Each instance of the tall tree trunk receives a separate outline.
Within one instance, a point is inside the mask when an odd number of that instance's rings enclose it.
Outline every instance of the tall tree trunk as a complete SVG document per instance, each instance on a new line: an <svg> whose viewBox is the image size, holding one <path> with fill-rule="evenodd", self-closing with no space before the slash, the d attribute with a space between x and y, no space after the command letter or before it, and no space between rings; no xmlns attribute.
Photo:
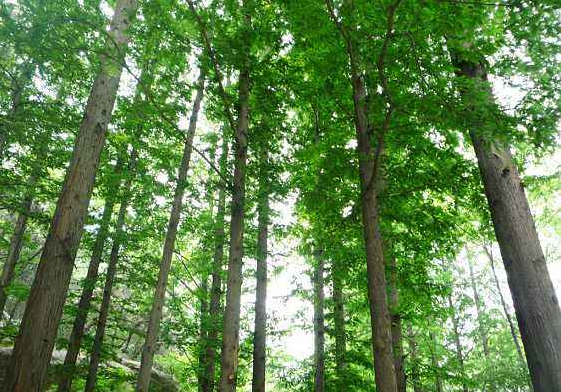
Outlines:
<svg viewBox="0 0 561 392"><path fill-rule="evenodd" d="M451 292L448 296L448 303L452 316L453 331L454 335L454 339L456 350L456 355L462 379L462 388L463 392L468 392L468 388L466 382L466 376L464 362L464 357L460 338L460 334L459 323L455 313L455 309L453 306L452 295Z"/></svg>
<svg viewBox="0 0 561 392"><path fill-rule="evenodd" d="M315 264L314 279L314 346L315 350L314 359L315 370L314 387L314 392L325 392L325 336L324 313L324 258L321 250L317 250L314 253Z"/></svg>
<svg viewBox="0 0 561 392"><path fill-rule="evenodd" d="M33 191L37 181L37 175L34 173L29 176L27 187L27 191L19 212L11 239L5 264L4 265L0 279L0 319L4 318L3 317L5 307L8 296L6 290L12 282L14 276L16 264L18 262L23 243L23 239L27 225L28 218L30 214L33 200Z"/></svg>
<svg viewBox="0 0 561 392"><path fill-rule="evenodd" d="M408 325L407 328L409 355L412 370L410 379L412 380L413 388L413 392L425 392L420 383L420 375L418 361L418 357L417 344L415 339L415 335L411 326L412 325Z"/></svg>
<svg viewBox="0 0 561 392"><path fill-rule="evenodd" d="M481 307L481 302L473 269L472 261L470 256L468 254L468 265L470 277L470 284L472 289L473 297L476 309L476 313L478 326L478 330L480 337L482 345L485 358L488 362L490 354L488 344L488 338L486 328L484 324L483 317L483 313Z"/></svg>
<svg viewBox="0 0 561 392"><path fill-rule="evenodd" d="M209 326L208 339L206 347L206 367L202 390L204 392L213 392L215 380L216 352L218 345L218 336L220 320L222 289L222 271L224 260L225 225L224 221L226 205L225 183L221 180L219 188L217 211L214 224L214 249L212 278L211 293L209 315ZM224 136L220 161L220 171L223 176L227 170L228 146L228 141Z"/></svg>
<svg viewBox="0 0 561 392"><path fill-rule="evenodd" d="M386 289L385 262L382 236L380 230L376 184L377 174L382 152L383 133L386 130L380 130L377 148L373 149L371 137L372 131L369 121L364 77L359 65L359 54L351 36L355 29L351 24L350 31L344 26L335 12L332 0L325 0L327 7L345 42L349 61L352 90L353 94L354 118L357 142L357 152L359 164L359 173L361 189L361 201L363 232L366 253L367 269L367 285L372 331L372 339L376 388L378 392L397 392L397 386L392 345L391 320ZM397 2L388 15L389 31L393 22L393 17ZM387 126L391 117L391 111L387 111L384 125ZM353 6L350 0L348 4L352 12Z"/></svg>
<svg viewBox="0 0 561 392"><path fill-rule="evenodd" d="M100 361L107 320L109 313L113 286L118 264L120 248L125 236L125 232L124 227L127 209L131 198L130 189L134 175L129 174L123 188L123 195L121 201L117 219L115 226L115 230L109 263L107 269L102 301L96 327L96 331L93 344L84 392L93 392L97 381L97 373ZM128 172L131 174L134 170L136 155L133 150Z"/></svg>
<svg viewBox="0 0 561 392"><path fill-rule="evenodd" d="M261 169L259 181L260 183L258 207L258 228L257 251L256 289L255 312L255 321L253 345L253 367L252 392L265 392L266 370L266 328L267 314L266 310L267 292L267 269L268 247L269 205L269 195L270 191L268 174L269 156L266 146L261 155Z"/></svg>
<svg viewBox="0 0 561 392"><path fill-rule="evenodd" d="M110 120L122 70L122 65L129 40L128 30L137 8L137 0L118 0L109 30L106 48L110 55L101 55L101 70L95 80L86 106L84 118L75 141L74 149L54 215L45 244L7 371L3 386L5 392L29 392L42 390L46 379L47 368L51 359L58 327L67 293L77 251L80 241L102 149L105 141L107 126Z"/></svg>
<svg viewBox="0 0 561 392"><path fill-rule="evenodd" d="M208 324L209 318L208 309L209 305L208 298L208 273L203 273L200 289L201 295L199 307L200 309L200 316L198 354L198 370L197 374L198 378L198 391L203 392L206 364L206 348L208 337Z"/></svg>
<svg viewBox="0 0 561 392"><path fill-rule="evenodd" d="M391 256L390 261L390 272L389 291L390 295L389 299L390 303L392 326L391 324L392 346L394 358L394 365L396 374L397 392L406 392L406 377L404 363L404 358L402 336L402 325L401 316L399 313L399 294L398 287L397 266L395 257Z"/></svg>
<svg viewBox="0 0 561 392"><path fill-rule="evenodd" d="M334 310L334 327L335 349L335 357L336 383L335 388L336 392L342 392L346 391L348 387L347 382L346 336L345 325L345 314L343 292L344 283L342 274L343 270L340 265L340 261L334 261L332 271L333 296Z"/></svg>
<svg viewBox="0 0 561 392"><path fill-rule="evenodd" d="M524 357L518 338L517 332L509 310L506 302L503 295L498 278L496 272L494 258L490 250L485 245L484 248L490 262L492 272L495 285L498 293L505 317L509 325L510 330L514 345L517 351L518 357L522 368L526 368L526 363Z"/></svg>
<svg viewBox="0 0 561 392"><path fill-rule="evenodd" d="M79 300L77 312L70 337L63 368L64 370L57 391L60 392L69 392L71 388L75 367L84 333L88 314L98 276L98 272L108 234L115 202L114 194L109 193L106 197L104 208L92 252L86 277L83 282L83 289ZM122 157L119 157L114 168L114 177L120 177L122 173ZM119 188L120 179L115 181L111 185L111 192Z"/></svg>
<svg viewBox="0 0 561 392"><path fill-rule="evenodd" d="M441 376L441 371L439 361L436 352L437 341L433 331L429 331L431 361L433 368L435 376L435 392L443 392L443 386Z"/></svg>
<svg viewBox="0 0 561 392"><path fill-rule="evenodd" d="M159 273L150 316L145 343L143 349L140 369L136 387L136 392L148 392L153 362L154 357L165 298L166 287L171 265L183 202L183 198L192 150L192 145L194 138L200 106L203 97L205 74L204 68L201 68L198 83L197 92L194 101L189 126L186 137L182 159L177 178L176 187L165 240L163 250Z"/></svg>
<svg viewBox="0 0 561 392"><path fill-rule="evenodd" d="M249 115L250 69L249 46L249 31L251 24L248 7L245 0L243 0L243 11L245 15L245 31L242 44L243 64L240 71L239 82L238 124L234 134L235 143L234 147L235 153L230 232L230 241L228 265L226 304L224 313L222 350L221 355L221 374L219 384L219 392L234 392L236 388L239 344L239 331L242 277L243 242L245 210L245 183L247 159Z"/></svg>
<svg viewBox="0 0 561 392"><path fill-rule="evenodd" d="M454 61L459 76L469 79L472 84L461 90L468 107L483 110L475 110L470 135L476 154L495 231L507 275L532 381L536 392L561 392L561 316L559 304L549 273L517 167L513 162L509 146L498 138L493 139L485 135L484 129L488 124L481 124L481 118L485 118L485 108L483 102L493 105L494 101L484 65L456 57Z"/></svg>

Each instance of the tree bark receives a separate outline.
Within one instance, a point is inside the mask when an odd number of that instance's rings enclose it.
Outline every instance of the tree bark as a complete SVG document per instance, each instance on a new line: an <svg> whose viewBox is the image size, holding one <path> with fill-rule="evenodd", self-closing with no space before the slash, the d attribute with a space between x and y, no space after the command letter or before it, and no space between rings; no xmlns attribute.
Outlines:
<svg viewBox="0 0 561 392"><path fill-rule="evenodd" d="M517 351L518 356L521 367L525 369L527 365L524 359L524 355L521 348L518 338L517 332L509 310L506 302L503 295L497 275L495 267L494 258L490 250L484 245L485 254L486 253L490 262L492 272L494 281L507 322L508 322L513 342Z"/></svg>
<svg viewBox="0 0 561 392"><path fill-rule="evenodd" d="M507 275L532 381L536 392L561 392L561 312L556 294L551 281L537 232L517 167L513 162L509 146L497 137L493 138L485 134L485 128L493 125L481 124L481 118L485 119L485 103L493 106L494 100L483 63L477 63L460 59L454 59L458 75L471 81L471 88L464 88L461 92L469 107L475 109L470 135L476 154L490 210L494 228Z"/></svg>
<svg viewBox="0 0 561 392"><path fill-rule="evenodd" d="M215 380L216 352L218 345L218 335L220 323L222 288L222 271L224 260L225 222L224 224L226 197L225 183L221 180L219 189L217 211L214 224L214 245L213 266L211 292L209 315L209 326L208 339L206 347L206 364L205 377L203 380L202 392L213 392ZM228 146L228 141L224 136L220 161L220 166L221 174L224 176L227 170Z"/></svg>
<svg viewBox="0 0 561 392"><path fill-rule="evenodd" d="M334 327L335 349L335 357L336 383L335 388L336 392L344 392L348 389L347 380L346 344L345 317L343 290L344 283L342 275L343 271L338 260L333 262L332 276L333 292L334 314Z"/></svg>
<svg viewBox="0 0 561 392"><path fill-rule="evenodd" d="M417 345L413 331L412 327L408 324L407 328L409 355L412 370L410 379L412 380L413 388L413 392L424 392L419 380L420 380Z"/></svg>
<svg viewBox="0 0 561 392"><path fill-rule="evenodd" d="M396 258L390 255L390 278L389 285L391 317L391 321L392 349L394 357L394 365L396 374L397 392L406 392L406 377L404 363L404 357L402 337L402 325L401 316L399 312L399 296L397 270Z"/></svg>
<svg viewBox="0 0 561 392"><path fill-rule="evenodd" d="M23 239L26 229L28 220L31 210L33 199L33 193L37 180L37 175L34 173L29 176L27 187L27 191L22 204L14 227L14 231L11 238L7 256L0 279L0 319L3 318L4 311L8 296L6 290L13 281L16 265L19 260L20 254L23 244Z"/></svg>
<svg viewBox="0 0 561 392"><path fill-rule="evenodd" d="M111 55L101 55L101 70L95 80L86 106L84 118L75 141L74 149L54 215L32 287L3 385L3 392L22 392L41 391L45 383L47 370L54 346L57 330L68 289L75 258L80 241L98 166L118 88L126 49L129 41L128 29L137 9L137 0L119 0L116 5L107 40L106 49Z"/></svg>
<svg viewBox="0 0 561 392"><path fill-rule="evenodd" d="M324 259L321 250L316 250L314 253L315 264L314 279L314 346L315 350L314 357L315 372L314 383L314 392L325 392L325 337L324 304Z"/></svg>
<svg viewBox="0 0 561 392"><path fill-rule="evenodd" d="M261 161L260 185L258 207L258 228L257 251L256 288L255 313L255 321L253 345L253 367L252 392L265 392L266 368L266 328L267 314L266 310L267 292L267 270L268 248L269 203L269 195L270 191L269 186L268 170L269 158L268 151L262 152Z"/></svg>
<svg viewBox="0 0 561 392"><path fill-rule="evenodd" d="M243 244L245 210L245 183L247 159L247 151L249 119L250 66L249 49L249 31L251 24L248 7L245 0L242 7L245 15L245 28L242 51L243 63L240 71L239 82L238 124L234 134L235 142L234 146L235 154L231 214L230 233L230 242L228 266L226 304L224 313L222 350L221 355L221 374L219 384L219 392L234 392L236 388L238 361L240 312L241 300Z"/></svg>
<svg viewBox="0 0 561 392"><path fill-rule="evenodd" d="M462 388L463 392L468 392L468 388L466 382L466 378L464 362L464 357L460 338L460 334L459 323L455 313L455 309L453 306L452 295L451 292L448 296L448 303L452 316L453 331L454 335L454 340L456 348L456 356L460 370L460 372L462 379Z"/></svg>
<svg viewBox="0 0 561 392"><path fill-rule="evenodd" d="M165 240L163 250L159 273L147 331L145 343L143 349L140 369L136 387L136 392L148 392L153 362L154 353L155 353L161 317L165 300L165 293L173 255L178 228L182 210L184 193L192 150L192 144L194 139L199 111L204 92L205 70L201 68L198 80L198 86L196 95L194 101L189 126L186 137L182 159L178 174L177 182Z"/></svg>
<svg viewBox="0 0 561 392"><path fill-rule="evenodd" d="M98 272L104 250L104 246L108 237L111 220L115 203L115 199L113 194L109 193L106 197L104 208L92 252L86 277L83 282L83 289L79 300L77 312L74 322L64 362L63 371L57 392L70 392L76 364L85 330L85 326L93 295L98 276ZM119 158L114 168L114 176L120 177L122 173L122 157ZM112 182L110 192L121 187L118 180Z"/></svg>
<svg viewBox="0 0 561 392"><path fill-rule="evenodd" d="M376 150L373 149L371 137L372 133L371 125L368 118L368 110L366 100L366 88L363 74L360 69L358 51L349 32L336 15L332 0L325 0L333 21L337 26L345 43L349 61L352 90L353 94L354 118L357 142L357 152L359 163L359 174L361 189L361 201L363 232L366 253L368 298L372 329L372 339L376 388L378 392L397 392L396 374L392 347L391 320L386 289L385 262L382 236L380 230L377 194L375 185L382 149L383 134L384 130L380 130L380 136ZM391 115L391 111L387 111L384 125L388 126ZM390 31L393 20L393 12L387 15ZM394 13L398 2L392 8ZM352 10L352 1L349 4Z"/></svg>
<svg viewBox="0 0 561 392"><path fill-rule="evenodd" d="M96 333L94 339L86 383L85 392L94 392L97 377L97 373L100 361L104 336L111 303L112 290L117 269L120 247L125 235L124 226L126 216L126 212L130 199L130 194L126 191L130 188L132 177L130 177L124 187L124 193L119 210L108 267L107 269L102 301L96 327Z"/></svg>

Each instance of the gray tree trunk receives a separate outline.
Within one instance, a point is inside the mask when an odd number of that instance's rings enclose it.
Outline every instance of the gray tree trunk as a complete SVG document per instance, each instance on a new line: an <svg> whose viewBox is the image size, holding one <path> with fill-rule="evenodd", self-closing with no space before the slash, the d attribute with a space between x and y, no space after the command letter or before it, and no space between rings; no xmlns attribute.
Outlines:
<svg viewBox="0 0 561 392"><path fill-rule="evenodd" d="M252 392L265 392L266 370L266 328L267 314L266 310L267 292L267 270L268 248L269 203L270 188L269 183L268 172L269 158L268 151L265 150L260 158L262 167L259 180L260 184L258 207L258 228L257 251L256 288L255 313L255 321L253 345L253 367Z"/></svg>
<svg viewBox="0 0 561 392"><path fill-rule="evenodd" d="M154 357L165 298L166 287L170 270L183 203L183 199L192 150L192 145L194 138L200 106L203 97L204 89L205 73L203 68L201 68L198 83L197 92L194 101L189 126L187 133L181 164L178 173L175 192L166 235L155 293L149 320L145 343L143 349L140 369L136 387L136 392L148 392L153 362Z"/></svg>
<svg viewBox="0 0 561 392"><path fill-rule="evenodd" d="M321 250L316 250L314 254L315 267L314 276L314 350L314 366L315 370L314 385L314 392L325 392L325 329L324 306L324 258Z"/></svg>
<svg viewBox="0 0 561 392"><path fill-rule="evenodd" d="M505 267L517 317L518 323L535 392L561 392L561 309L547 267L546 262L518 170L512 159L509 146L502 140L491 138L485 134L485 128L490 125L481 123L481 118L485 118L486 103L493 106L494 102L484 65L461 59L454 60L458 75L472 81L471 86L461 90L468 107L475 108L470 135L475 150L496 235Z"/></svg>
<svg viewBox="0 0 561 392"><path fill-rule="evenodd" d="M221 374L219 384L219 392L234 392L236 388L238 361L242 274L243 242L245 211L245 191L249 118L250 67L249 48L249 29L251 25L248 7L244 0L242 9L245 15L245 24L246 33L242 43L243 47L242 54L244 60L239 78L239 90L238 123L234 135L235 142L234 147L235 152L233 185L230 228L230 241L228 265L226 304L224 313L222 350L221 355Z"/></svg>
<svg viewBox="0 0 561 392"><path fill-rule="evenodd" d="M76 138L73 152L39 264L18 334L3 386L3 392L29 392L42 391L45 383L47 370L53 350L58 327L67 293L89 203L99 163L100 154L104 144L108 124L110 120L122 70L122 65L129 40L128 30L136 12L137 0L118 0L109 31L110 38L107 40L106 49L111 55L101 55L101 70L94 82L85 111L85 115Z"/></svg>
<svg viewBox="0 0 561 392"><path fill-rule="evenodd" d="M30 214L33 200L33 194L37 179L36 175L32 174L28 179L27 188L28 189L25 196L14 227L14 231L11 238L7 256L0 279L0 319L3 318L4 311L8 296L6 290L12 282L14 278L15 268L19 259L23 243L23 238L26 230L28 218Z"/></svg>
<svg viewBox="0 0 561 392"><path fill-rule="evenodd" d="M130 189L133 179L134 168L136 163L136 152L133 150L128 170L129 176L124 184L122 197L118 214L108 268L107 269L102 301L96 327L96 330L84 392L94 392L97 379L97 373L101 357L103 343L107 321L109 314L112 294L112 290L117 270L120 248L125 236L125 232L124 228L127 209L131 199Z"/></svg>
<svg viewBox="0 0 561 392"><path fill-rule="evenodd" d="M219 348L218 336L220 321L222 290L222 271L224 260L225 225L224 221L226 205L226 196L225 183L221 180L219 188L217 211L214 224L214 245L213 266L211 292L209 315L209 325L208 340L206 348L206 369L202 389L203 392L213 392L215 381L216 353L218 346ZM222 150L220 161L220 170L223 177L227 171L228 145L227 139L223 138Z"/></svg>

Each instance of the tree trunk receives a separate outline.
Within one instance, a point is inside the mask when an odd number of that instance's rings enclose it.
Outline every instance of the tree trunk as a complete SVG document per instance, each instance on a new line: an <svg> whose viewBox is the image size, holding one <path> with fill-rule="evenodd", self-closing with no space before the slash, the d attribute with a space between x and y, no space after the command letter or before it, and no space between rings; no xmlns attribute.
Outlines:
<svg viewBox="0 0 561 392"><path fill-rule="evenodd" d="M458 363L460 370L460 374L462 378L462 388L463 392L468 392L468 388L466 384L466 378L463 352L461 344L460 335L459 323L455 313L455 309L453 306L452 298L452 294L448 294L448 302L449 306L452 316L452 322L453 326L454 340L456 348L456 355Z"/></svg>
<svg viewBox="0 0 561 392"><path fill-rule="evenodd" d="M0 319L4 318L3 317L5 307L8 296L6 291L14 278L15 268L19 258L23 243L23 239L27 225L28 217L29 217L33 200L33 191L37 181L37 177L34 173L30 175L27 185L27 191L22 204L18 216L11 239L6 261L3 268L2 274L0 278Z"/></svg>
<svg viewBox="0 0 561 392"><path fill-rule="evenodd" d="M476 154L497 238L512 294L519 327L535 392L561 392L561 310L549 273L517 167L513 162L509 146L497 138L493 139L483 133L488 124L481 124L481 118L485 118L484 114L476 110L477 121L473 121L470 135ZM494 104L494 98L487 80L484 64L455 58L458 76L470 79L472 86L461 91L469 107L485 109L481 103ZM486 96L486 100L481 99L482 94Z"/></svg>
<svg viewBox="0 0 561 392"><path fill-rule="evenodd" d="M325 392L325 336L324 313L324 259L321 250L316 250L314 256L315 262L316 264L314 274L314 342L315 353L314 356L315 371L314 386L314 392Z"/></svg>
<svg viewBox="0 0 561 392"><path fill-rule="evenodd" d="M397 392L406 392L406 377L404 363L404 358L402 338L402 325L401 316L399 313L399 297L397 271L397 266L395 257L391 256L390 275L389 285L391 317L392 323L391 327L392 341L392 349L394 357L394 365L396 374Z"/></svg>
<svg viewBox="0 0 561 392"><path fill-rule="evenodd" d="M245 183L247 159L247 144L249 121L250 62L249 53L249 30L251 23L248 13L248 5L243 0L243 10L245 14L246 32L242 43L243 49L242 53L244 60L239 78L239 93L238 123L234 134L235 142L235 155L230 227L230 242L228 266L226 304L224 313L222 350L221 355L221 374L219 384L219 392L234 392L236 388L238 360L240 311L241 301L242 271L245 197Z"/></svg>
<svg viewBox="0 0 561 392"><path fill-rule="evenodd" d="M417 344L415 338L412 327L408 324L407 329L409 352L409 356L412 370L410 379L412 380L413 388L413 392L425 392L420 383L420 378L418 360Z"/></svg>
<svg viewBox="0 0 561 392"><path fill-rule="evenodd" d="M490 262L492 272L495 285L498 293L505 317L509 325L510 330L514 345L515 345L520 363L522 368L525 369L527 365L524 359L524 357L518 338L517 332L511 316L506 302L503 295L498 278L496 272L495 267L494 258L490 250L484 245L484 249L487 255Z"/></svg>
<svg viewBox="0 0 561 392"><path fill-rule="evenodd" d="M253 367L252 392L265 392L266 370L266 328L267 314L266 310L267 292L267 269L268 247L269 205L269 195L270 191L268 173L269 157L268 152L266 149L262 154L260 162L262 166L259 180L260 184L258 207L258 228L257 251L256 288L255 313L255 323L253 345Z"/></svg>
<svg viewBox="0 0 561 392"><path fill-rule="evenodd" d="M83 282L83 287L79 302L76 316L70 337L63 368L63 373L57 391L60 392L70 392L76 363L78 357L90 306L98 276L98 272L102 257L105 243L108 237L112 214L115 202L114 194L109 193L106 197L104 208L89 264L87 274ZM119 158L114 168L114 176L120 177L122 173L122 157ZM120 187L117 180L111 184L111 192Z"/></svg>
<svg viewBox="0 0 561 392"><path fill-rule="evenodd" d="M136 392L148 392L154 356L159 330L159 326L165 300L165 294L167 282L170 270L181 213L183 202L183 198L192 150L192 145L195 133L200 105L203 97L204 87L205 71L201 67L198 83L197 93L193 103L192 112L186 138L181 164L178 173L173 203L164 244L160 268L149 321L145 343L143 349L140 369L136 387Z"/></svg>
<svg viewBox="0 0 561 392"><path fill-rule="evenodd" d="M198 378L198 390L201 392L203 391L206 366L206 348L208 337L208 308L209 304L208 299L208 273L203 273L200 290L201 294L200 303L199 305L200 309L199 344L198 345L198 370L197 374Z"/></svg>
<svg viewBox="0 0 561 392"><path fill-rule="evenodd" d="M107 269L102 301L97 322L96 330L84 392L93 392L95 388L97 377L97 373L101 357L102 348L106 325L109 313L112 293L112 289L116 273L119 256L120 248L125 236L125 232L124 227L127 209L129 204L131 195L129 191L134 177L130 173L123 187L123 193L117 219L115 226L115 230L109 263ZM128 172L133 172L136 158L134 150L133 151Z"/></svg>
<svg viewBox="0 0 561 392"><path fill-rule="evenodd" d="M473 270L472 260L468 254L468 265L470 277L470 284L472 289L473 297L476 309L477 320L478 326L478 331L481 339L484 355L488 362L490 354L488 344L488 338L485 326L483 320L483 315L481 307L481 303L477 286Z"/></svg>
<svg viewBox="0 0 561 392"><path fill-rule="evenodd" d="M51 359L58 327L67 293L77 251L80 241L98 166L117 92L125 53L129 40L128 29L137 7L137 0L118 0L109 31L106 49L111 55L101 55L101 70L94 82L85 111L85 115L76 138L72 156L45 244L7 371L3 391L8 392L21 392L42 391L46 379L47 368Z"/></svg>
<svg viewBox="0 0 561 392"><path fill-rule="evenodd" d="M435 378L435 392L443 392L443 387L440 373L441 371L439 362L438 358L436 354L436 344L437 346L436 338L433 331L429 331L430 347L430 352L432 365L434 370Z"/></svg>
<svg viewBox="0 0 561 392"><path fill-rule="evenodd" d="M220 321L222 289L221 290L222 281L221 277L224 259L223 251L225 238L225 231L224 224L226 198L225 183L221 180L219 190L217 212L214 224L214 245L213 266L209 318L209 326L208 339L206 347L206 367L202 390L204 392L213 392L215 380L216 351L218 346L218 336ZM222 150L220 161L220 170L222 175L226 174L228 153L228 142L226 138L223 138Z"/></svg>
<svg viewBox="0 0 561 392"><path fill-rule="evenodd" d="M338 260L333 262L332 276L333 292L334 314L334 327L335 349L335 359L336 383L335 388L336 392L344 392L348 389L347 380L346 345L345 316L344 304L343 289L344 284L342 275L343 271Z"/></svg>

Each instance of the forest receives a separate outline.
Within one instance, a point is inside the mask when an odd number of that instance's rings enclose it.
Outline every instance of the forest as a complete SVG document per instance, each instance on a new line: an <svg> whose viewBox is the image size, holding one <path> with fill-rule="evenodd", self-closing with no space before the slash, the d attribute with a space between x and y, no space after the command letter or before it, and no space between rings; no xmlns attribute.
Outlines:
<svg viewBox="0 0 561 392"><path fill-rule="evenodd" d="M367 392L561 392L561 34L560 0L0 0L0 392Z"/></svg>

